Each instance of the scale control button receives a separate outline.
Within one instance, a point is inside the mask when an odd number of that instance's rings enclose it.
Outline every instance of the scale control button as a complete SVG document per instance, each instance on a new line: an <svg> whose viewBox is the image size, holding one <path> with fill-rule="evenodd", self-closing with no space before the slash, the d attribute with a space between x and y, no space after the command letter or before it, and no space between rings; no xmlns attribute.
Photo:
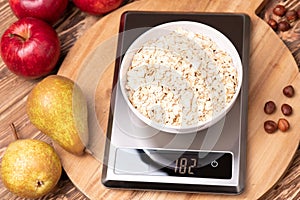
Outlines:
<svg viewBox="0 0 300 200"><path fill-rule="evenodd" d="M214 168L218 167L218 162L215 160L211 162L211 166Z"/></svg>

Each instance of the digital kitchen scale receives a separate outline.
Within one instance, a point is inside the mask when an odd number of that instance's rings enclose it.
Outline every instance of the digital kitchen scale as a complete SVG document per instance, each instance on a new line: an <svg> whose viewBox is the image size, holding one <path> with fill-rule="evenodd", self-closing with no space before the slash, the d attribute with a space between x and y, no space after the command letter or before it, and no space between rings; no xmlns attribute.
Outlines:
<svg viewBox="0 0 300 200"><path fill-rule="evenodd" d="M116 66L113 86L114 90L112 97L103 167L102 181L105 186L115 188L179 191L225 193L237 194L242 192L245 186L246 156L247 119L248 91L248 63L250 23L249 17L245 14L205 13L144 12L130 11L123 14L121 19ZM199 22L210 26L218 30L228 37L237 49L243 64L243 84L238 98L230 111L221 120L211 127L196 133L180 134L161 132L145 124L135 116L127 105L123 97L118 84L118 73L122 57L132 42L141 34L152 27L163 23L182 20Z"/></svg>

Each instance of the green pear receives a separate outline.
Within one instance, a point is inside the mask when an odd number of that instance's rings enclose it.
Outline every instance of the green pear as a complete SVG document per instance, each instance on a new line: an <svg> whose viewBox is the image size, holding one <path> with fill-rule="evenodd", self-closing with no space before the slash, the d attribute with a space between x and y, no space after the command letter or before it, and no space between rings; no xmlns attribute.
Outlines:
<svg viewBox="0 0 300 200"><path fill-rule="evenodd" d="M67 151L76 155L82 155L88 142L88 138L87 105L86 100L79 86L70 79L69 78L57 75L52 75L45 78L35 86L29 95L27 101L26 109L30 120L39 130L51 138Z"/></svg>
<svg viewBox="0 0 300 200"><path fill-rule="evenodd" d="M6 150L2 159L1 168L1 177L2 181L5 186L9 190L13 193L21 197L30 198L37 198L43 196L51 191L55 186L59 180L61 175L62 169L61 163L59 157L51 146L45 142L33 139L21 139L10 143Z"/></svg>

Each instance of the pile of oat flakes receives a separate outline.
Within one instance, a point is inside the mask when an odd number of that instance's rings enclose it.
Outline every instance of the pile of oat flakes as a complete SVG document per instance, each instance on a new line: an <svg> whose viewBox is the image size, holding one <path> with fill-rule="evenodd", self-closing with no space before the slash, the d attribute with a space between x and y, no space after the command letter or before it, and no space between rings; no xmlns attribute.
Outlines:
<svg viewBox="0 0 300 200"><path fill-rule="evenodd" d="M129 100L132 104L141 114L154 121L163 125L182 126L188 126L209 120L215 115L224 109L227 104L231 101L237 89L238 79L237 71L233 65L231 56L219 48L209 37L179 28L174 31L166 35L154 40L146 42L134 55L127 74L126 88Z"/></svg>

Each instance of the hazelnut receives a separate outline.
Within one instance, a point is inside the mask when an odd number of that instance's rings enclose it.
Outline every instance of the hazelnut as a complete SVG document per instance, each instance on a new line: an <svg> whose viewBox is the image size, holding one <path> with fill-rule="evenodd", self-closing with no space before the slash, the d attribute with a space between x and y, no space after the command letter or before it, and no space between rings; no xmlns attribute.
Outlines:
<svg viewBox="0 0 300 200"><path fill-rule="evenodd" d="M286 132L290 127L289 123L286 119L282 118L281 117L278 121L277 125L279 130L283 131L281 132Z"/></svg>
<svg viewBox="0 0 300 200"><path fill-rule="evenodd" d="M291 22L292 22L298 19L298 15L296 11L294 10L288 10L285 15L288 21Z"/></svg>
<svg viewBox="0 0 300 200"><path fill-rule="evenodd" d="M273 19L269 19L268 22L269 26L274 30L276 30L278 25L277 26L277 22Z"/></svg>
<svg viewBox="0 0 300 200"><path fill-rule="evenodd" d="M264 111L266 114L270 114L274 113L275 109L276 111L276 106L274 102L273 101L270 101L266 102L264 107Z"/></svg>
<svg viewBox="0 0 300 200"><path fill-rule="evenodd" d="M278 5L274 7L273 12L274 14L281 17L284 16L285 12L286 14L286 8L282 5Z"/></svg>
<svg viewBox="0 0 300 200"><path fill-rule="evenodd" d="M290 24L286 21L282 21L278 23L278 30L282 31L283 32L284 32L290 29Z"/></svg>
<svg viewBox="0 0 300 200"><path fill-rule="evenodd" d="M286 116L290 116L291 115L293 111L291 106L287 104L282 104L281 109L282 113Z"/></svg>
<svg viewBox="0 0 300 200"><path fill-rule="evenodd" d="M273 132L277 131L278 127L277 123L271 120L268 120L264 122L264 130L268 133L275 133Z"/></svg>
<svg viewBox="0 0 300 200"><path fill-rule="evenodd" d="M285 96L290 98L293 97L295 92L293 86L291 85L289 85L283 88L283 93Z"/></svg>

